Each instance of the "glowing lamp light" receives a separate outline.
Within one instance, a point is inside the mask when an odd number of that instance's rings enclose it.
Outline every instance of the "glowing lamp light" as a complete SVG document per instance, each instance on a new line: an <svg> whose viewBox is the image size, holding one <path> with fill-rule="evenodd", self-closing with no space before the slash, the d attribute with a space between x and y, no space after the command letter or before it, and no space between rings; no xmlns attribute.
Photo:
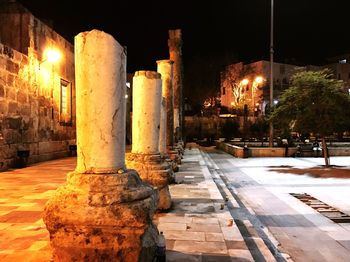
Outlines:
<svg viewBox="0 0 350 262"><path fill-rule="evenodd" d="M257 84L261 84L263 81L263 77L259 76L258 75L255 79L255 81Z"/></svg>
<svg viewBox="0 0 350 262"><path fill-rule="evenodd" d="M234 106L236 104L233 102L231 102L231 106Z"/></svg>
<svg viewBox="0 0 350 262"><path fill-rule="evenodd" d="M249 82L249 80L247 79L243 79L241 82L242 85L247 85Z"/></svg>
<svg viewBox="0 0 350 262"><path fill-rule="evenodd" d="M39 63L39 70L41 70L41 64L42 64L47 61L48 62L50 62L52 64L57 63L61 58L61 53L56 49L49 48L44 51L44 59L40 62Z"/></svg>
<svg viewBox="0 0 350 262"><path fill-rule="evenodd" d="M48 49L46 53L46 60L52 63L55 63L60 60L61 56L60 52L58 50L54 49Z"/></svg>

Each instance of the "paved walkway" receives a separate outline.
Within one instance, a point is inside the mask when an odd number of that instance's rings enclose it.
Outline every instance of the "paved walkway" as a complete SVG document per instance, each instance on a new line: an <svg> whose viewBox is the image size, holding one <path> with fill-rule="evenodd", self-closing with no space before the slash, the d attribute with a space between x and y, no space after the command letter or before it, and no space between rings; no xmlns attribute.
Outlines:
<svg viewBox="0 0 350 262"><path fill-rule="evenodd" d="M215 262L228 261L254 261L254 260L241 234L228 209L228 205L231 199L224 201L223 197L213 179L205 161L197 147L190 150L186 149L184 158L181 165L180 172L176 173L176 180L179 184L171 185L170 189L174 205L173 210L168 213L159 214L156 218L156 222L160 231L163 231L167 241L167 261L211 261Z"/></svg>
<svg viewBox="0 0 350 262"><path fill-rule="evenodd" d="M65 182L65 176L67 172L75 168L75 158L66 158L58 160L51 161L31 166L26 168L13 170L5 172L0 172L0 261L12 262L31 261L49 261L51 257L51 252L49 244L49 235L41 218L44 205L57 187Z"/></svg>
<svg viewBox="0 0 350 262"><path fill-rule="evenodd" d="M271 241L271 245L278 246L279 251L287 253L295 261L350 261L350 223L339 224L335 223L317 211L294 197L289 193L306 193L343 212L350 215L350 157L331 157L331 163L338 168L323 168L324 162L323 158L258 158L238 159L220 151L209 149L206 154L211 164L210 169L216 172L223 179L225 186L231 194L237 197L240 207L232 212L234 218L238 221L248 219L255 228L264 227L258 234L263 238L266 233L265 243ZM318 174L322 173L327 178L317 178L310 176L316 169ZM328 178L338 174L335 173L342 173L343 178Z"/></svg>
<svg viewBox="0 0 350 262"><path fill-rule="evenodd" d="M167 242L167 261L254 261L252 256L228 208L233 198L231 197L224 201L223 196L218 189L200 152L197 148L186 150L180 170L177 174L177 184L171 185L170 189L174 203L172 212L157 214L154 219L160 231L163 231ZM76 158L66 158L42 163L25 168L0 173L0 261L49 261L51 253L49 243L49 235L41 218L44 205L58 186L64 183L67 172L74 169Z"/></svg>
<svg viewBox="0 0 350 262"><path fill-rule="evenodd" d="M349 261L350 253L350 224L336 224L315 210L293 197L289 193L306 193L350 215L350 180L342 178L316 178L306 175L315 171L322 162L322 158L258 158L238 159L212 148L199 150L195 145L188 144L182 164L176 176L177 183L170 186L173 202L173 209L169 212L156 214L154 220L159 230L163 231L167 242L167 261L196 261L200 262L256 261ZM0 173L0 261L49 261L51 256L48 233L41 218L44 205L58 186L64 183L67 172L74 169L76 158L68 158L42 163L25 168ZM349 157L332 157L331 161L343 175L348 173L350 178ZM325 173L331 174L336 169L324 169Z"/></svg>

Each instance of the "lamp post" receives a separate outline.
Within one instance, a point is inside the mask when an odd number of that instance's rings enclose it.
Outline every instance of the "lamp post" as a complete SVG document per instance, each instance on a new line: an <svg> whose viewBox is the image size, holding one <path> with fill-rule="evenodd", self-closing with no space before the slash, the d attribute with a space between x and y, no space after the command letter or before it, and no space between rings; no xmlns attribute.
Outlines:
<svg viewBox="0 0 350 262"><path fill-rule="evenodd" d="M274 54L273 41L273 26L274 18L273 14L274 8L274 0L271 0L271 7L270 26L270 111L271 111L274 104L273 97L273 58ZM269 127L269 147L273 147L273 124L270 120Z"/></svg>
<svg viewBox="0 0 350 262"><path fill-rule="evenodd" d="M258 89L260 84L264 81L263 77L259 76L258 76L254 79L252 87L252 101L253 115L255 115L255 110L256 106L255 101L255 91Z"/></svg>

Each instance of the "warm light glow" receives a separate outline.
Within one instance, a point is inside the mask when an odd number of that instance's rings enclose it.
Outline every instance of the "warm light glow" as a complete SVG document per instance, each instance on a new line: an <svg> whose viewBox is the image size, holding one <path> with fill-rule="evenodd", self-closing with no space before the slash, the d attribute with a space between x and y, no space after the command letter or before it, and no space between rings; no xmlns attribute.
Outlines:
<svg viewBox="0 0 350 262"><path fill-rule="evenodd" d="M231 106L234 106L236 104L233 102L231 102Z"/></svg>
<svg viewBox="0 0 350 262"><path fill-rule="evenodd" d="M51 63L55 63L59 61L61 57L61 53L56 49L47 49L45 53L45 57L44 61L46 60Z"/></svg>
<svg viewBox="0 0 350 262"><path fill-rule="evenodd" d="M243 79L241 82L242 85L247 85L249 82L249 80L247 79Z"/></svg>
<svg viewBox="0 0 350 262"><path fill-rule="evenodd" d="M257 84L261 84L263 81L264 80L263 77L259 76L258 75L255 79L255 81Z"/></svg>
<svg viewBox="0 0 350 262"><path fill-rule="evenodd" d="M125 97L126 100L128 98L128 94L126 94Z"/></svg>

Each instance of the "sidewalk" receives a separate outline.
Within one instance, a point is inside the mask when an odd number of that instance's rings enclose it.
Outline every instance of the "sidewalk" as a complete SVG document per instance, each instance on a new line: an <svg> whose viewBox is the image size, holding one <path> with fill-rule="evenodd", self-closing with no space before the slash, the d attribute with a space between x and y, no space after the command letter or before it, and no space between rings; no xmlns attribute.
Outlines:
<svg viewBox="0 0 350 262"><path fill-rule="evenodd" d="M186 148L180 171L176 175L176 180L179 184L171 185L170 189L173 201L173 208L172 212L159 214L155 218L159 231L163 231L167 242L167 261L211 261L215 262L228 261L254 261L237 226L234 221L221 194L212 178L207 166L198 148L194 148L190 150Z"/></svg>
<svg viewBox="0 0 350 262"><path fill-rule="evenodd" d="M208 168L208 164L198 148L186 149L180 170L176 175L176 184L170 185L170 189L173 200L173 209L169 212L156 214L154 220L158 227L159 231L163 231L167 242L167 261L254 261L252 256L237 226L230 213L229 206L234 206L234 199L230 195L225 202ZM49 261L51 256L49 244L49 235L41 218L44 205L58 186L64 183L67 172L75 168L76 158L66 158L38 164L25 168L0 173L0 261Z"/></svg>

